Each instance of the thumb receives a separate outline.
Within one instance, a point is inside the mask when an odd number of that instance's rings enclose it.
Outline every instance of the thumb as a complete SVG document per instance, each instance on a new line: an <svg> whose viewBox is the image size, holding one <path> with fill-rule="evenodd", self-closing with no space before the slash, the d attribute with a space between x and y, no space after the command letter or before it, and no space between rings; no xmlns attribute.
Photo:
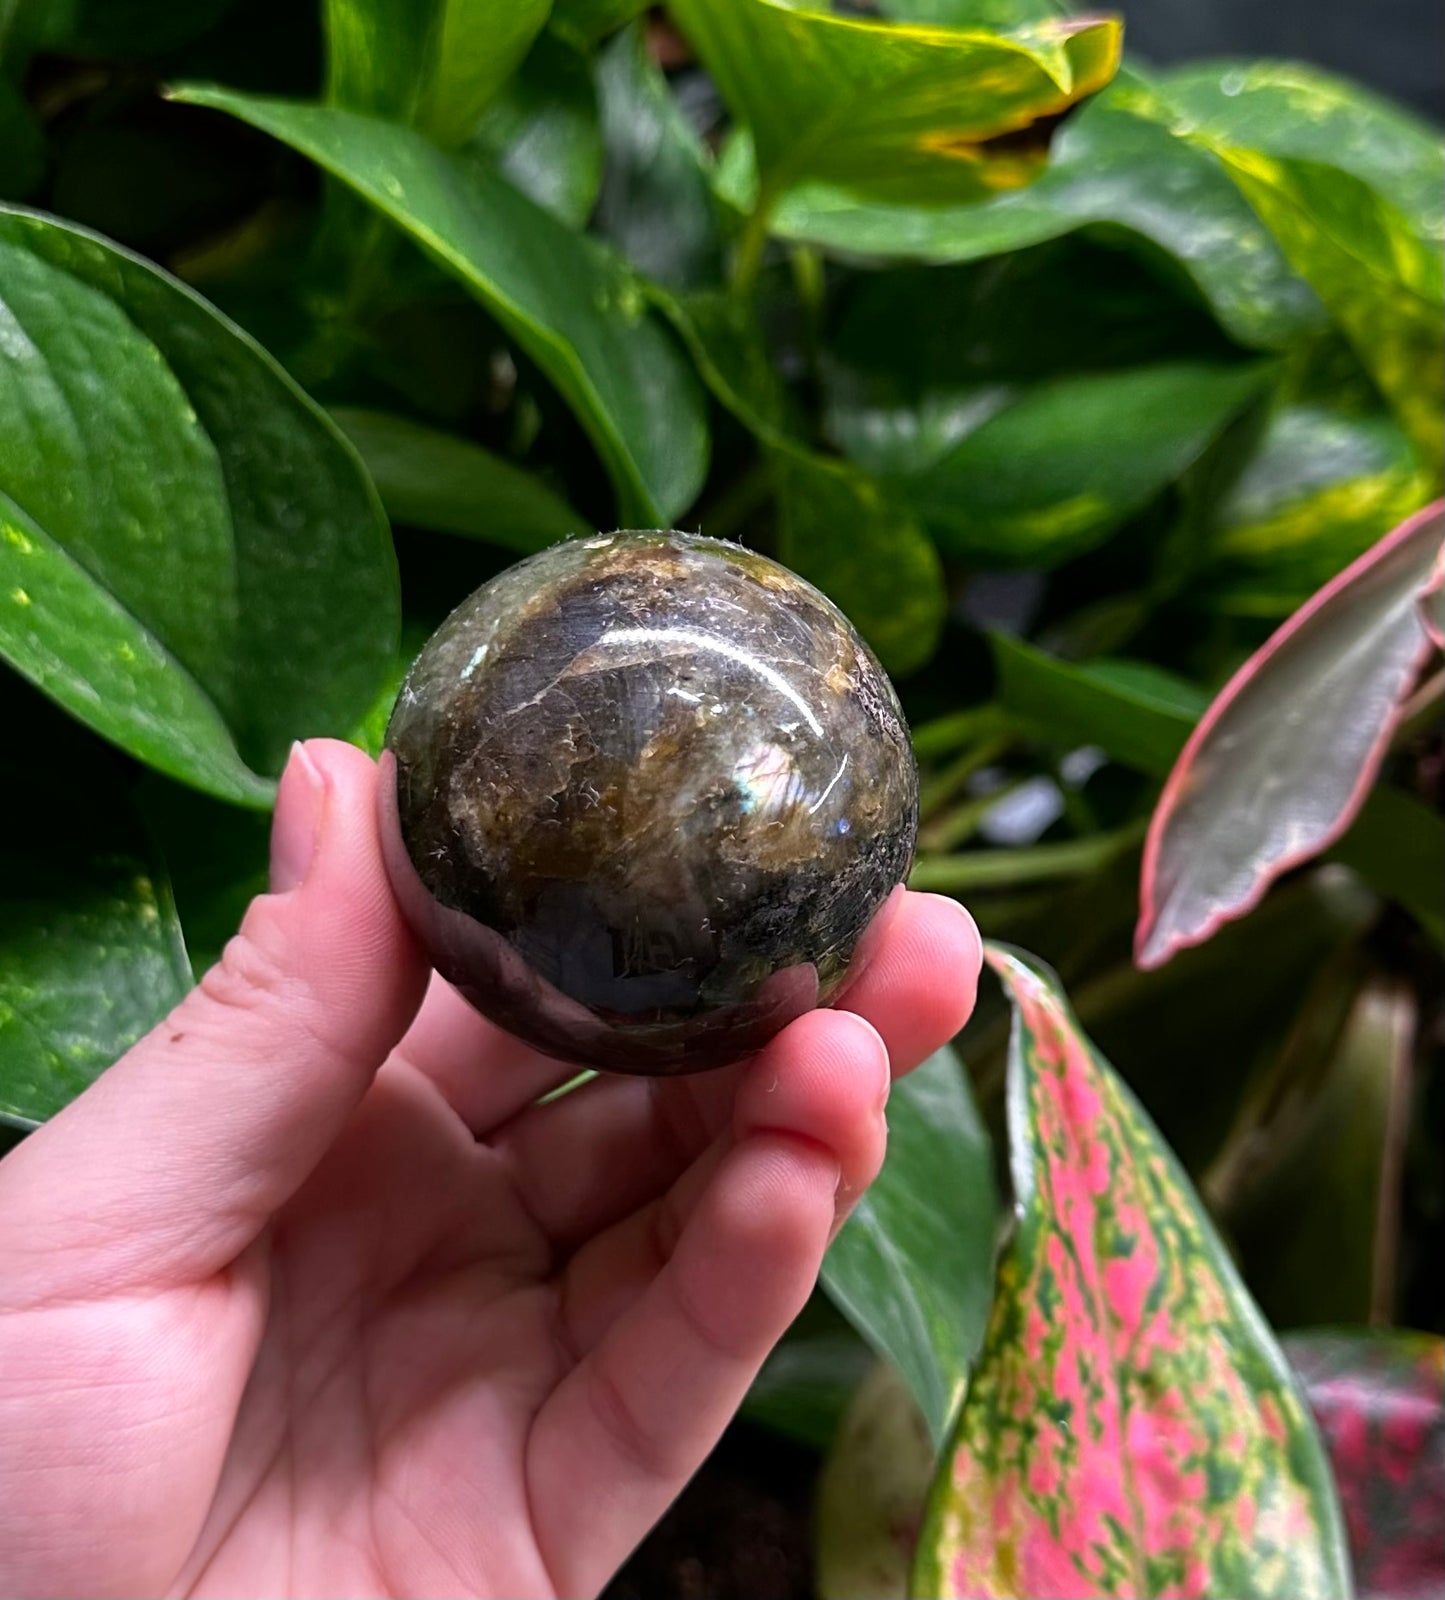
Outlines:
<svg viewBox="0 0 1445 1600"><path fill-rule="evenodd" d="M22 1143L0 1167L0 1271L12 1287L32 1267L55 1293L55 1264L98 1281L63 1286L75 1293L200 1279L231 1262L314 1169L416 1012L428 970L392 901L377 830L376 767L361 751L335 741L296 745L281 781L272 836L272 893L256 898L219 962L176 1009L57 1117Z"/></svg>

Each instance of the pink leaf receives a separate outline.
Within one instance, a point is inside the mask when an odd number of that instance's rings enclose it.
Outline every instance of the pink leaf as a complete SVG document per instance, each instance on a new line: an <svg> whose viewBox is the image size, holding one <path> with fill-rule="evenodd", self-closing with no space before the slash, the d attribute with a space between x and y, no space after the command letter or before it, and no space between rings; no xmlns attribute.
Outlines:
<svg viewBox="0 0 1445 1600"><path fill-rule="evenodd" d="M1081 1596L1210 1596L1294 1600L1350 1594L1344 1531L1323 1447L1286 1363L1178 1164L1128 1089L1083 1034L1052 977L1018 951L994 945L985 951L1014 1005L1007 1100L1017 1227L1000 1261L988 1333L926 1512L914 1570L915 1596L1072 1600Z"/></svg>
<svg viewBox="0 0 1445 1600"><path fill-rule="evenodd" d="M1199 722L1164 787L1145 845L1135 957L1141 968L1158 967L1179 949L1206 941L1221 924L1253 909L1276 877L1334 844L1360 811L1386 753L1398 707L1431 649L1417 602L1435 584L1445 523L1445 500L1403 522L1309 600L1234 675Z"/></svg>

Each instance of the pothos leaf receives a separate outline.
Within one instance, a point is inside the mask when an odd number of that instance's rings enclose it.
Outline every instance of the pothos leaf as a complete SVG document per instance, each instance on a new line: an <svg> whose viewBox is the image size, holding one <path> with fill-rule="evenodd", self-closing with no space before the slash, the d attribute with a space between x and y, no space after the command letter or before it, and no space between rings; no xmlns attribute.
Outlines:
<svg viewBox="0 0 1445 1600"><path fill-rule="evenodd" d="M1015 1006L1007 1097L1018 1229L1000 1264L996 1298L981 1358L931 1498L914 1573L914 1594L933 1596L1211 1595L1241 1597L1348 1596L1351 1590L1340 1515L1325 1454L1291 1372L1173 1156L1129 1091L1083 1035L1052 978L1018 951L995 945L985 952Z"/></svg>

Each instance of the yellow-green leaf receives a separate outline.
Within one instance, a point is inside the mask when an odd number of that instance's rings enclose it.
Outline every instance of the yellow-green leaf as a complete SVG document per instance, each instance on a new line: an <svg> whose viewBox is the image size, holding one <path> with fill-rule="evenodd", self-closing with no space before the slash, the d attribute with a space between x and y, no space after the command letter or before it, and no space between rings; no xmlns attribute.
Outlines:
<svg viewBox="0 0 1445 1600"><path fill-rule="evenodd" d="M793 8L779 0L671 0L670 10L708 68L731 109L752 131L765 209L791 185L808 179L832 182L881 199L943 203L1019 186L1038 173L1046 157L1047 138L1025 136L1038 119L1055 116L1108 82L1118 67L1120 28L1116 19L1056 19L1008 34L876 21Z"/></svg>

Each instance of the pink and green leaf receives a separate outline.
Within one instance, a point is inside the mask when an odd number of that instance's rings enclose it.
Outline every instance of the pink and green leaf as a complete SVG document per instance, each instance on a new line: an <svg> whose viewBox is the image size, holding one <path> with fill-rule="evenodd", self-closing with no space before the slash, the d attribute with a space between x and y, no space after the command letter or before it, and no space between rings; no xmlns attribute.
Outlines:
<svg viewBox="0 0 1445 1600"><path fill-rule="evenodd" d="M1133 1096L1082 1033L1053 980L1019 952L993 945L986 954L1016 1008L1009 1063L1008 1111L1017 1229L1000 1263L995 1302L980 1361L933 1491L914 1570L915 1594L946 1597L1160 1596L1348 1596L1351 1590L1342 1523L1325 1454L1290 1370L1175 1159Z"/></svg>
<svg viewBox="0 0 1445 1600"><path fill-rule="evenodd" d="M1330 1452L1343 1507L1360 1600L1438 1600L1445 1592L1445 1341L1436 1335L1401 1331L1325 1330L1289 1335L1282 1343L1302 1382Z"/></svg>
<svg viewBox="0 0 1445 1600"><path fill-rule="evenodd" d="M1281 626L1229 681L1194 730L1164 787L1145 845L1135 956L1140 967L1158 967L1179 949L1208 939L1222 923L1251 911L1278 876L1332 846L1358 814L1384 761L1398 708L1433 647L1417 602L1430 587L1445 532L1445 500L1408 519L1336 577Z"/></svg>

